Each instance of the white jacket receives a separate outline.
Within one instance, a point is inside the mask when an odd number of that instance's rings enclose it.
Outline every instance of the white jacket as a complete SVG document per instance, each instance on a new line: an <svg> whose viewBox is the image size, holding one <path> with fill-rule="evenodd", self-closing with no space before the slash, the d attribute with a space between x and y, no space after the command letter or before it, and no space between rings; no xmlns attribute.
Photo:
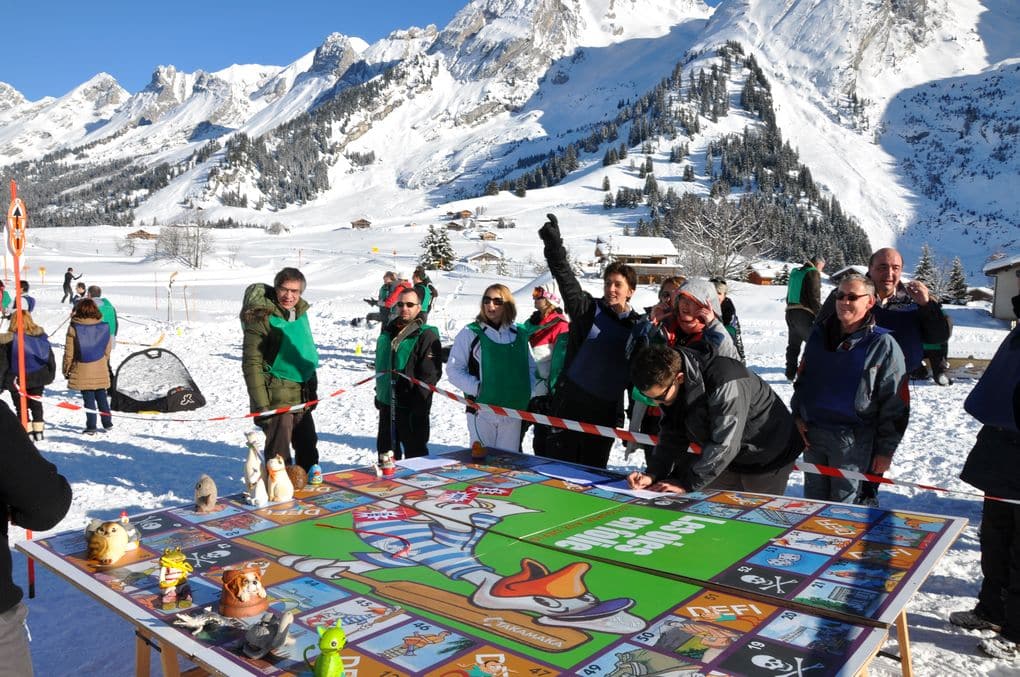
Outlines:
<svg viewBox="0 0 1020 677"><path fill-rule="evenodd" d="M446 372L449 382L460 390L467 396L477 397L481 381L484 377L485 368L481 356L481 341L475 342L478 335L468 327L464 327L456 336L449 355ZM480 323L486 336L494 342L500 344L513 343L517 335L517 326L513 324L501 326L498 330L485 323ZM529 350L528 364L532 393L535 386L535 368L534 361ZM471 352L479 365L479 377L469 374L469 363Z"/></svg>

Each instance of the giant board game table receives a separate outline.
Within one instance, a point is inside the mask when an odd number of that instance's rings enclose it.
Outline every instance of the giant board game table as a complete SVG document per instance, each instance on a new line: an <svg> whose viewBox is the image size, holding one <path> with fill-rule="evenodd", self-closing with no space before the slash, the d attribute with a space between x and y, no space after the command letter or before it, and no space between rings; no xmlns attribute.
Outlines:
<svg viewBox="0 0 1020 677"><path fill-rule="evenodd" d="M337 471L297 493L294 501L255 509L239 495L220 498L221 511L200 516L191 505L134 516L143 544L111 568L100 570L87 560L82 533L64 533L16 546L134 624L139 632L138 673L148 674L149 642L162 650L164 674L176 674L178 653L213 675L311 674L301 655L318 641L314 628L340 622L349 640L342 654L349 677L545 675L764 675L770 677L817 677L862 674L895 623L903 655L906 648L904 607L966 523L962 519L736 492L709 492L675 495L621 493L582 470L526 455L496 453L475 464L467 451L413 462L381 480L373 469ZM175 615L217 605L223 572L252 563L260 566L273 611L294 613L290 644L261 660L248 659L239 651L243 630L220 627L193 633L172 625ZM193 608L163 610L158 599L158 557L165 547L182 547L192 565Z"/></svg>

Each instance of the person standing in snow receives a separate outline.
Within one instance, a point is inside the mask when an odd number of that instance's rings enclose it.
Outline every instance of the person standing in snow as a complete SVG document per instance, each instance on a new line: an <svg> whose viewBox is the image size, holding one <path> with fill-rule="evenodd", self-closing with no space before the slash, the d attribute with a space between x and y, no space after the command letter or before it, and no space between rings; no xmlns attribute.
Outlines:
<svg viewBox="0 0 1020 677"><path fill-rule="evenodd" d="M74 275L74 269L70 266L64 275L63 288L63 295L61 301L61 303L67 302L70 298L73 305L73 296L71 286L71 282L80 278L83 273L79 273L78 275Z"/></svg>
<svg viewBox="0 0 1020 677"><path fill-rule="evenodd" d="M796 376L802 345L808 338L821 306L820 289L821 274L825 266L825 258L818 255L790 273L787 288L787 293L785 318L788 329L788 342L786 352L785 377L792 382Z"/></svg>
<svg viewBox="0 0 1020 677"><path fill-rule="evenodd" d="M420 313L421 299L417 289L405 289L394 306L396 315L384 329L377 342L375 358L376 373L383 374L393 370L435 386L442 375L442 351L437 328L425 325ZM379 422L377 436L377 451L381 453L392 450L397 460L428 455L427 445L430 435L430 414L433 392L401 377L392 378L388 375L377 378L375 404L379 412ZM391 407L395 407L396 440L391 439L393 424ZM392 342L404 333L395 347Z"/></svg>
<svg viewBox="0 0 1020 677"><path fill-rule="evenodd" d="M961 479L985 493L980 530L981 569L983 577L976 607L972 610L952 612L949 617L952 624L962 628L997 631L998 635L979 641L978 648L988 656L1020 662L1020 325L1008 334L965 402L965 410L983 424L961 472ZM991 500L988 496L1012 501Z"/></svg>
<svg viewBox="0 0 1020 677"><path fill-rule="evenodd" d="M113 342L108 323L104 322L100 310L91 298L85 298L75 305L66 336L61 372L68 381L68 389L81 391L86 411L86 426L82 434L93 435L100 430L96 425L97 408L103 425L101 431L105 432L113 427L107 393L110 383L109 358Z"/></svg>
<svg viewBox="0 0 1020 677"><path fill-rule="evenodd" d="M4 450L0 464L0 509L5 517L0 532L5 543L9 541L9 523L26 529L42 531L54 528L66 514L73 498L70 485L53 464L44 459L29 439L18 419L4 404L0 402L0 439L4 439ZM22 602L23 592L13 581L12 560L9 548L5 548L0 559L0 674L21 677L32 677L33 670L27 625L28 607Z"/></svg>
<svg viewBox="0 0 1020 677"><path fill-rule="evenodd" d="M418 290L419 295L421 299L421 310L420 314L422 323L426 322L430 311L431 311L438 293L425 270L422 266L418 266L412 273L412 281L414 289Z"/></svg>
<svg viewBox="0 0 1020 677"><path fill-rule="evenodd" d="M522 410L527 408L533 389L534 363L530 354L527 331L515 323L516 306L509 288L502 284L488 285L484 292L478 317L456 335L449 355L447 372L450 383L461 390L467 398L482 403ZM519 452L521 443L521 420L469 408L467 412L467 421L471 442L479 442L486 448Z"/></svg>
<svg viewBox="0 0 1020 677"><path fill-rule="evenodd" d="M629 304L637 285L636 273L630 266L617 262L608 265L603 274L603 297L597 300L583 290L570 266L556 217L548 213L548 220L539 231L547 264L561 292L565 308L571 320L564 366L550 399L550 415L596 424L619 427L623 424L623 398L629 384L626 349L633 328L642 318ZM556 428L549 432L545 455L551 458L603 468L607 466L613 439L565 429Z"/></svg>
<svg viewBox="0 0 1020 677"><path fill-rule="evenodd" d="M745 354L742 339L740 325L733 302L728 296L728 285L724 278L714 278L709 281L715 286L719 300L721 312L720 319L721 323L729 334L739 355L742 362L745 362Z"/></svg>
<svg viewBox="0 0 1020 677"><path fill-rule="evenodd" d="M524 326L529 335L529 341L535 366L535 386L528 410L535 413L547 414L549 409L549 396L561 366L566 347L565 343L569 329L569 323L559 306L560 302L555 281L550 280L533 289L532 294L535 310ZM533 427L533 450L536 455L543 455L546 450L546 442L550 426L535 423ZM522 433L526 430L523 424Z"/></svg>
<svg viewBox="0 0 1020 677"><path fill-rule="evenodd" d="M389 285L389 291L387 296L380 301L379 305L381 321L380 332L384 330L390 320L395 316L394 307L405 290L413 288L412 284L403 273L390 273L394 277ZM386 285L380 288L380 295L381 297Z"/></svg>
<svg viewBox="0 0 1020 677"><path fill-rule="evenodd" d="M243 331L242 369L250 400L250 411L254 413L284 407L292 407L314 399L318 354L308 317L309 304L302 297L306 287L306 279L299 269L287 267L277 272L272 286L256 282L246 289L240 319ZM294 462L291 450L294 432L306 412L301 410L258 417L254 421L266 434L265 455L267 459L279 454L288 466ZM299 458L298 462L303 468L307 460Z"/></svg>
<svg viewBox="0 0 1020 677"><path fill-rule="evenodd" d="M23 305L22 307L29 312L34 312L35 304L35 298L28 293L30 288L30 283L25 280L20 280L20 288Z"/></svg>
<svg viewBox="0 0 1020 677"><path fill-rule="evenodd" d="M47 335L44 330L35 323L29 312L21 310L24 336L25 374L24 390L28 396L27 405L31 421L27 426L32 440L39 441L44 440L44 428L43 405L41 399L33 399L42 396L45 386L53 382L56 372L55 358ZM20 394L16 382L19 377L18 355L20 342L17 333L17 310L13 315L7 332L0 334L0 356L7 364L4 377L4 386L10 392L16 411L20 418Z"/></svg>
<svg viewBox="0 0 1020 677"><path fill-rule="evenodd" d="M894 453L902 438L909 420L909 390L902 352L888 330L877 326L871 312L874 305L875 284L861 274L853 273L842 277L836 292L836 314L814 328L809 337L796 381L791 406L797 425L806 445L804 460L809 463L865 473L883 473L888 470ZM851 503L861 502L861 481L806 472L804 480L804 498Z"/></svg>

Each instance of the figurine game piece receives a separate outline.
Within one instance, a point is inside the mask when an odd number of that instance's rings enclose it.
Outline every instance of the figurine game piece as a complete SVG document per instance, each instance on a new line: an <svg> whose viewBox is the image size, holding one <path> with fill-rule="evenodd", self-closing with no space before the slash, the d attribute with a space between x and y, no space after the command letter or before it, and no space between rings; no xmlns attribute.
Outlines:
<svg viewBox="0 0 1020 677"><path fill-rule="evenodd" d="M190 586L187 580L188 575L193 571L193 567L187 560L180 548L166 548L159 560L160 567L159 586L161 592L160 599L163 610L169 610L175 608L185 608L192 605L192 598Z"/></svg>
<svg viewBox="0 0 1020 677"><path fill-rule="evenodd" d="M298 491L304 488L308 483L308 476L304 469L300 465L294 464L286 467L286 471L295 491Z"/></svg>
<svg viewBox="0 0 1020 677"><path fill-rule="evenodd" d="M288 475L284 460L280 455L277 455L267 461L268 481L268 488L269 500L272 502L288 501L293 499L294 493L294 487Z"/></svg>
<svg viewBox="0 0 1020 677"><path fill-rule="evenodd" d="M269 502L266 484L266 472L262 454L258 446L257 439L258 433L250 430L246 435L248 452L244 467L244 478L248 502L257 507L265 507Z"/></svg>
<svg viewBox="0 0 1020 677"><path fill-rule="evenodd" d="M313 464L309 470L308 475L308 484L313 485L319 485L323 483L322 471L319 464Z"/></svg>
<svg viewBox="0 0 1020 677"><path fill-rule="evenodd" d="M313 671L314 677L344 677L345 673L342 658L340 653L346 644L346 636L341 626L340 619L334 625L324 629L320 626L316 628L319 638L318 646L320 654L316 659L314 665L309 661L308 652L316 648L312 645L305 648L304 655L305 661Z"/></svg>
<svg viewBox="0 0 1020 677"><path fill-rule="evenodd" d="M261 571L256 565L247 565L243 568L227 570L223 576L223 587L219 611L222 615L238 618L243 618L257 615L265 612L268 607L268 596L263 584Z"/></svg>
<svg viewBox="0 0 1020 677"><path fill-rule="evenodd" d="M202 474L196 484L194 494L196 512L200 514L206 514L222 510L223 506L217 506L217 488L215 482L209 475Z"/></svg>
<svg viewBox="0 0 1020 677"><path fill-rule="evenodd" d="M137 540L132 549L127 527L122 521L113 521L101 522L92 529L95 519L86 531L88 535L88 559L96 561L100 566L109 566L121 559L128 550L137 548Z"/></svg>
<svg viewBox="0 0 1020 677"><path fill-rule="evenodd" d="M189 629L192 635L196 636L203 631L213 632L217 627L226 626L242 629L246 627L244 623L236 619L223 616L211 610L211 606L195 614L177 613L173 625Z"/></svg>
<svg viewBox="0 0 1020 677"><path fill-rule="evenodd" d="M382 476L392 476L396 470L394 452L391 450L384 452L380 452L378 467Z"/></svg>
<svg viewBox="0 0 1020 677"><path fill-rule="evenodd" d="M259 621L246 630L242 647L243 653L252 659L260 659L293 641L289 634L289 628L293 620L293 613L286 612L279 616L267 611Z"/></svg>
<svg viewBox="0 0 1020 677"><path fill-rule="evenodd" d="M472 442L471 451L471 459L475 462L481 462L485 460L487 452L486 447L479 441Z"/></svg>

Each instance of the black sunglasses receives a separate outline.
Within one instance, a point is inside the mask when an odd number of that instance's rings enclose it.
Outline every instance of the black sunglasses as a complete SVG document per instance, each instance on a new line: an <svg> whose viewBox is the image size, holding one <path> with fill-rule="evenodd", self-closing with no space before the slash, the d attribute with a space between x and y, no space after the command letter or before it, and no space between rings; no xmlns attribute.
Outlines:
<svg viewBox="0 0 1020 677"><path fill-rule="evenodd" d="M499 297L494 297L484 296L483 299L483 304L491 304L497 306L502 306L505 302L503 298Z"/></svg>
<svg viewBox="0 0 1020 677"><path fill-rule="evenodd" d="M396 302L394 305L397 307L412 308L418 306L419 304L412 302Z"/></svg>

